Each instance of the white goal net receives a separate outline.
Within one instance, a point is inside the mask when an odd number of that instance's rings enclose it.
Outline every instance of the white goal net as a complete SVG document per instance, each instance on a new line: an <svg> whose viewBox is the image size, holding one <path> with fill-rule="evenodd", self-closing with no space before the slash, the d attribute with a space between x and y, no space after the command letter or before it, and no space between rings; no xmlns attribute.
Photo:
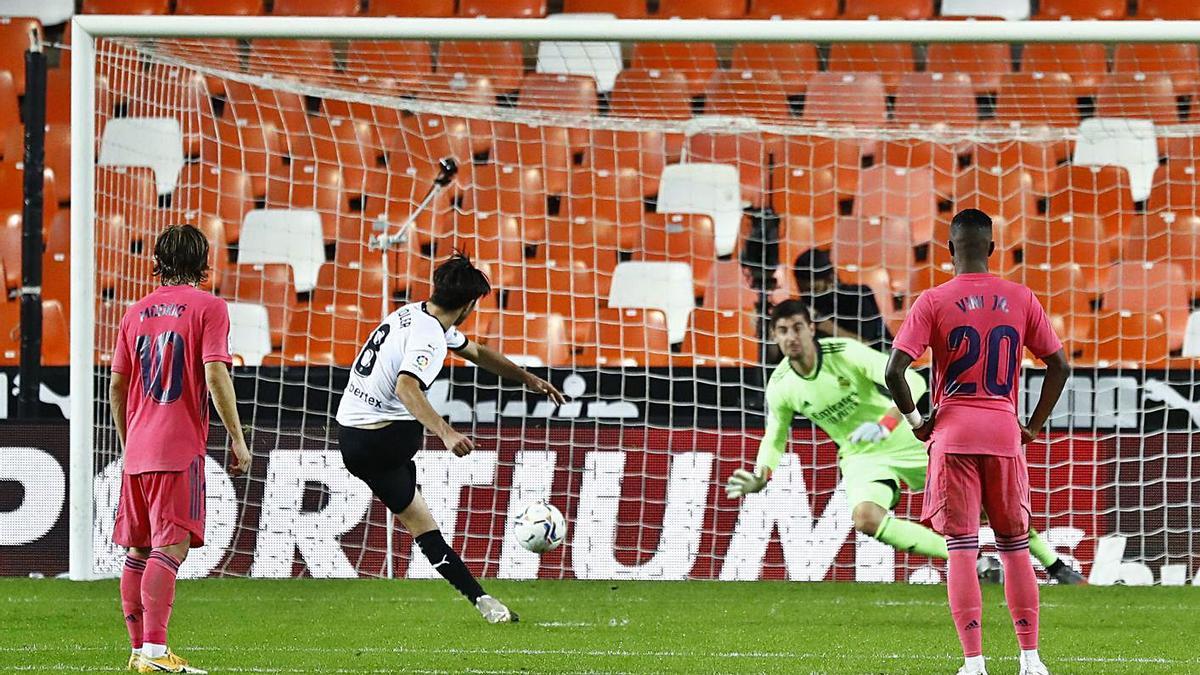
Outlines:
<svg viewBox="0 0 1200 675"><path fill-rule="evenodd" d="M209 289L230 303L235 384L256 462L249 479L224 475L225 443L218 424L210 435L207 544L184 565L189 575L433 577L434 573L399 528L389 536L385 508L342 465L332 421L350 363L386 308L429 296L432 269L457 248L488 272L495 289L464 328L468 336L521 360L564 390L572 400L558 407L453 359L429 393L435 407L474 439L477 451L459 460L431 439L417 461L420 485L442 529L476 574L511 578L746 579L937 581L943 563L898 552L853 531L832 442L798 416L789 452L766 493L731 502L719 487L733 469L752 465L764 422L764 384L778 359L764 318L772 305L789 297L809 297L825 332L856 336L884 351L916 295L949 277L948 222L957 209L981 207L997 222L993 271L1030 285L1050 312L1077 369L1046 434L1029 447L1034 525L1062 556L1101 583L1190 583L1200 561L1200 477L1190 431L1200 418L1194 390L1200 328L1191 310L1200 282L1196 44L961 42L985 22L957 24L958 42L760 41L756 21L713 41L478 41L480 21L465 22L461 40L309 39L186 37L95 38L95 69L76 80L94 99L93 195L76 227L93 227L95 256L75 254L76 283L93 284L94 297L76 297L73 312L94 311L95 395L88 453L94 476L94 574L116 573L120 559L109 540L119 487L120 453L105 399L109 356L123 309L153 288L149 256L156 233L167 224L190 222L208 233L213 253ZM550 499L567 517L571 531L564 547L538 558L505 536L514 513L536 499ZM385 254L368 243L412 220L403 242ZM663 39L679 40L707 23L672 21ZM921 496L905 491L896 512L915 519ZM442 160L458 167L449 187L434 189ZM1038 365L1030 362L1021 386L1038 391ZM869 22L860 34L886 40L883 22ZM585 19L544 21L547 34Z"/></svg>

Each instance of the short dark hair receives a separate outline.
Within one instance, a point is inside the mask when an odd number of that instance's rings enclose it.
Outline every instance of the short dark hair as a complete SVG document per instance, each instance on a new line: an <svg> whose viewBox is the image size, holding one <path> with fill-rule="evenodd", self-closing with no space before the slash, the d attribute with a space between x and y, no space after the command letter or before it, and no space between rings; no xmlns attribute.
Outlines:
<svg viewBox="0 0 1200 675"><path fill-rule="evenodd" d="M459 309L489 294L492 290L490 282L485 273L474 266L468 256L456 250L451 257L436 268L433 274L434 289L430 301L441 308L453 310Z"/></svg>
<svg viewBox="0 0 1200 675"><path fill-rule="evenodd" d="M832 280L835 274L829 251L817 248L811 248L798 255L793 266L793 274L798 284L819 279Z"/></svg>
<svg viewBox="0 0 1200 675"><path fill-rule="evenodd" d="M808 323L812 323L812 318L811 311L807 303L802 300L793 298L785 300L774 306L770 315L770 323L773 328L779 321L797 316L801 316Z"/></svg>
<svg viewBox="0 0 1200 675"><path fill-rule="evenodd" d="M160 233L155 243L153 275L159 278L160 282L167 285L186 284L198 284L206 281L209 270L208 260L209 252L209 243L203 232L189 224L170 226Z"/></svg>
<svg viewBox="0 0 1200 675"><path fill-rule="evenodd" d="M955 242L956 253L969 257L975 257L986 258L989 253L989 246L992 242L993 228L992 219L983 211L971 208L960 211L952 219L950 229L951 240Z"/></svg>

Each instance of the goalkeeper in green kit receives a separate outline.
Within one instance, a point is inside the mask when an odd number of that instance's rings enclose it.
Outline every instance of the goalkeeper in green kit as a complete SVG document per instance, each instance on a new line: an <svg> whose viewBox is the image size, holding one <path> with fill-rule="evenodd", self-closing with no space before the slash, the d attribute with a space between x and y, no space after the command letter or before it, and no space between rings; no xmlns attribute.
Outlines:
<svg viewBox="0 0 1200 675"><path fill-rule="evenodd" d="M849 338L816 338L808 306L800 300L786 300L775 307L770 318L773 337L784 357L767 384L768 420L753 472L738 468L728 480L726 494L731 500L763 490L786 450L795 413L802 414L823 430L839 447L839 465L855 529L900 551L944 559L949 558L945 538L917 523L896 517L889 511L898 503L902 483L917 492L925 487L928 452L886 394L884 374L888 356ZM1054 550L1031 531L1030 550L1058 583L1083 584L1083 577L1060 560ZM912 369L907 376L915 400L920 398L928 387Z"/></svg>

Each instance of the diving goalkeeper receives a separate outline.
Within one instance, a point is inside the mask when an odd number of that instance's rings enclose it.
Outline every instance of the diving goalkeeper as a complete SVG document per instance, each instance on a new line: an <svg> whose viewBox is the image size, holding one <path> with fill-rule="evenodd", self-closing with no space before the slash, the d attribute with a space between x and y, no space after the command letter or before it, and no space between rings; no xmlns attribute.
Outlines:
<svg viewBox="0 0 1200 675"><path fill-rule="evenodd" d="M900 498L901 483L918 492L924 488L928 458L927 451L885 393L884 373L888 357L851 338L816 338L808 306L800 300L786 300L775 307L771 316L772 336L785 358L772 374L767 387L768 420L753 472L738 468L730 477L725 491L731 500L763 490L787 448L793 416L799 412L821 428L839 447L839 465L855 529L901 551L943 559L949 558L945 538L917 523L899 518L890 513ZM1058 559L1056 552L1031 531L1030 549L1052 578L1064 584L1083 584L1084 577ZM920 376L909 370L907 378L915 400L920 398L928 388Z"/></svg>

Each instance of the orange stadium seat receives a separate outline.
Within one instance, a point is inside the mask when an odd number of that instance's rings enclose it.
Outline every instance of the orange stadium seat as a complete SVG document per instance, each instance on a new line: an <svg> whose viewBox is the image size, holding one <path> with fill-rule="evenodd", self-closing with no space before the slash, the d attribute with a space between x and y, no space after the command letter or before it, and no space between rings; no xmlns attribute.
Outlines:
<svg viewBox="0 0 1200 675"><path fill-rule="evenodd" d="M956 178L954 194L954 212L969 208L979 209L990 215L999 215L1006 218L1034 216L1037 212L1036 198L1032 190L1032 179L1030 175L1018 169L1003 171L996 171L988 167L974 166L960 173Z"/></svg>
<svg viewBox="0 0 1200 675"><path fill-rule="evenodd" d="M173 207L214 216L229 224L225 232L228 242L235 243L240 239L240 225L246 213L256 207L250 176L240 171L201 164L191 164L184 167L172 203Z"/></svg>
<svg viewBox="0 0 1200 675"><path fill-rule="evenodd" d="M553 367L569 365L572 361L572 353L566 321L562 315L534 315L521 312L506 312L498 313L485 334L487 344L510 357L522 357L535 360L543 365Z"/></svg>
<svg viewBox="0 0 1200 675"><path fill-rule="evenodd" d="M43 256L43 265L42 294L44 299L58 301L66 314L70 316L70 211L64 210L59 212L52 224ZM3 284L3 275L0 275L0 284Z"/></svg>
<svg viewBox="0 0 1200 675"><path fill-rule="evenodd" d="M519 217L483 213L459 214L454 221L453 236L446 236L436 243L439 254L447 256L455 249L464 252L476 262L490 266L492 285L504 289L511 289L520 285L522 267L525 261L524 244L521 238L521 221Z"/></svg>
<svg viewBox="0 0 1200 675"><path fill-rule="evenodd" d="M709 114L750 117L764 121L785 122L789 120L792 110L789 101L789 94L780 77L775 71L722 71L714 74L706 95L705 112Z"/></svg>
<svg viewBox="0 0 1200 675"><path fill-rule="evenodd" d="M346 75L360 81L365 80L386 88L394 87L409 93L417 93L427 84L433 72L432 46L426 41L374 41L366 40L348 42L344 66Z"/></svg>
<svg viewBox="0 0 1200 675"><path fill-rule="evenodd" d="M376 324L381 320L385 280L381 267L371 266L352 267L327 263L321 266L310 303L312 311L331 314L339 321L362 322Z"/></svg>
<svg viewBox="0 0 1200 675"><path fill-rule="evenodd" d="M1146 205L1146 212L1152 214L1164 211L1200 212L1200 165L1184 160L1171 160L1155 169L1152 189Z"/></svg>
<svg viewBox="0 0 1200 675"><path fill-rule="evenodd" d="M808 87L803 115L803 120L811 122L825 122L838 125L846 124L873 127L887 124L887 105L884 84L879 75L871 73L851 73L821 72L813 75Z"/></svg>
<svg viewBox="0 0 1200 675"><path fill-rule="evenodd" d="M797 97L803 94L812 75L820 70L819 59L816 45L811 43L777 43L762 42L758 43L738 43L733 47L730 69L733 73L748 71L761 78L763 73L774 71L778 76L780 85L787 96Z"/></svg>
<svg viewBox="0 0 1200 675"><path fill-rule="evenodd" d="M107 220L116 216L123 221L122 235L129 241L156 236L159 223L156 216L160 215L157 208L157 190L153 174L149 168L117 168L97 167L93 184L96 195L95 212L97 220Z"/></svg>
<svg viewBox="0 0 1200 675"><path fill-rule="evenodd" d="M879 143L875 155L876 162L881 165L909 169L919 169L926 168L932 171L937 201L950 201L955 190L955 179L958 172L958 156L953 147L931 141L917 140L892 140Z"/></svg>
<svg viewBox="0 0 1200 675"><path fill-rule="evenodd" d="M1159 125L1177 124L1179 120L1179 112L1171 77L1165 74L1146 74L1140 73L1114 73L1107 76L1101 85L1096 103L1098 116L1149 119Z"/></svg>
<svg viewBox="0 0 1200 675"><path fill-rule="evenodd" d="M359 0L273 0L272 14L279 16L356 16L359 12Z"/></svg>
<svg viewBox="0 0 1200 675"><path fill-rule="evenodd" d="M1048 266L1056 268L1072 265L1078 266L1083 276L1083 290L1092 295L1101 289L1106 268L1112 263L1119 251L1120 242L1118 234L1107 231L1102 219L1086 214L1073 214L1047 218L1028 219L1026 228L1023 254L1024 264L1032 266Z"/></svg>
<svg viewBox="0 0 1200 675"><path fill-rule="evenodd" d="M280 346L290 316L299 306L290 266L284 263L260 263L229 265L219 283L222 297L230 300L266 306L274 346Z"/></svg>
<svg viewBox="0 0 1200 675"><path fill-rule="evenodd" d="M313 311L295 311L289 317L280 352L284 365L331 365L350 366L357 356L360 348L377 324L373 322L349 320L345 317L336 317L331 313L314 309Z"/></svg>
<svg viewBox="0 0 1200 675"><path fill-rule="evenodd" d="M760 343L756 336L755 322L752 314L735 310L719 310L699 308L692 312L688 333L683 344L683 354L692 359L696 366L730 365L745 366L759 364Z"/></svg>
<svg viewBox="0 0 1200 675"><path fill-rule="evenodd" d="M1059 169L1054 191L1050 196L1048 210L1050 216L1069 214L1088 214L1100 217L1113 228L1123 234L1133 226L1136 220L1135 206L1129 186L1128 173L1124 167L1108 166L1097 167L1079 166L1066 166Z"/></svg>
<svg viewBox="0 0 1200 675"><path fill-rule="evenodd" d="M462 194L462 208L484 213L497 213L516 216L521 220L523 241L534 243L544 240L547 209L547 196L543 172L539 168L489 164L477 166L474 172L475 185Z"/></svg>
<svg viewBox="0 0 1200 675"><path fill-rule="evenodd" d="M839 14L839 0L751 0L747 18L764 19L778 18L785 19L837 19Z"/></svg>
<svg viewBox="0 0 1200 675"><path fill-rule="evenodd" d="M0 213L6 222L0 222L0 259L3 263L5 275L3 280L4 291L1 295L7 300L8 290L17 289L21 285L22 265L22 221L18 212Z"/></svg>
<svg viewBox="0 0 1200 675"><path fill-rule="evenodd" d="M926 166L911 168L879 165L865 169L860 174L859 194L854 203L853 212L855 216L897 218L907 222L913 243L921 243L930 240L938 212L934 170Z"/></svg>
<svg viewBox="0 0 1200 675"><path fill-rule="evenodd" d="M54 173L57 184L60 180L66 187L70 185L71 173L70 169L71 159L70 147L71 139L70 125L60 124L47 124L45 131L45 154L44 159L45 167ZM65 202L70 200L69 188L58 195L59 200Z"/></svg>
<svg viewBox="0 0 1200 675"><path fill-rule="evenodd" d="M42 27L37 18L25 17L0 17L0 71L10 72L17 96L25 95L25 54L29 48L29 38L31 31L35 32L40 40L43 36Z"/></svg>
<svg viewBox="0 0 1200 675"><path fill-rule="evenodd" d="M1072 43L1068 44L1042 43L1031 43L1024 46L1022 52L1021 71L1028 73L1066 73L1070 76L1077 97L1094 96L1107 71L1107 54L1105 45L1099 44Z"/></svg>
<svg viewBox="0 0 1200 675"><path fill-rule="evenodd" d="M596 278L594 272L582 261L574 261L565 267L524 266L522 283L509 297L507 309L535 315L561 315L572 345L581 346L590 344L594 338L596 315L600 300L596 290Z"/></svg>
<svg viewBox="0 0 1200 675"><path fill-rule="evenodd" d="M856 141L851 139L835 139L817 136L790 136L785 138L782 151L783 165L790 167L807 167L815 170L826 169L832 171L836 190L840 199L852 198L858 191L859 172L863 162L862 146Z"/></svg>
<svg viewBox="0 0 1200 675"><path fill-rule="evenodd" d="M845 5L842 17L848 19L866 19L870 18L889 19L903 19L910 20L929 19L934 17L934 0L902 0L898 2L894 0L845 0Z"/></svg>
<svg viewBox="0 0 1200 675"><path fill-rule="evenodd" d="M401 172L389 172L387 186L384 195L370 195L366 198L362 214L365 221L370 223L384 221L394 228L407 220L428 193L432 185L432 176L405 171ZM453 193L444 189L424 211L420 213L410 229L411 239L418 246L426 246L449 230L451 224ZM364 244L363 231L343 230L338 242L351 241Z"/></svg>
<svg viewBox="0 0 1200 675"><path fill-rule="evenodd" d="M1010 46L1003 43L933 43L928 46L926 71L941 73L960 73L969 76L974 91L978 93L993 93L999 90L1002 75L1013 72Z"/></svg>
<svg viewBox="0 0 1200 675"><path fill-rule="evenodd" d="M683 73L675 71L662 71L654 69L631 68L623 70L618 76L610 96L610 107L612 115L622 117L640 117L658 119L689 119L692 115L688 80Z"/></svg>
<svg viewBox="0 0 1200 675"><path fill-rule="evenodd" d="M658 310L628 309L602 309L597 316L597 344L594 359L598 366L613 368L632 366L668 366L671 356L665 313Z"/></svg>
<svg viewBox="0 0 1200 675"><path fill-rule="evenodd" d="M4 71L0 71L0 145L14 148L23 158L24 138L24 129L21 123L19 104L11 73ZM5 161L12 162L19 161L19 156L9 157L5 156Z"/></svg>
<svg viewBox="0 0 1200 675"><path fill-rule="evenodd" d="M719 259L713 263L703 301L703 307L710 309L727 310L740 310L749 311L753 309L758 297L757 293L752 289L746 269L735 259Z"/></svg>
<svg viewBox="0 0 1200 675"><path fill-rule="evenodd" d="M742 200L754 206L761 205L764 186L764 168L768 162L767 150L760 135L753 133L736 134L720 133L697 133L688 138L686 148L688 162L699 163L715 163L735 166L739 172Z"/></svg>
<svg viewBox="0 0 1200 675"><path fill-rule="evenodd" d="M449 41L440 43L439 47L436 72L443 75L464 78L468 80L487 79L497 92L512 92L520 88L524 72L524 59L520 42L509 41L472 42L467 41Z"/></svg>
<svg viewBox="0 0 1200 675"><path fill-rule="evenodd" d="M1091 18L1117 20L1127 18L1127 0L1043 0L1039 5L1039 11L1035 18L1042 19L1058 19L1066 17L1074 19L1087 19Z"/></svg>
<svg viewBox="0 0 1200 675"><path fill-rule="evenodd" d="M265 14L264 0L176 0L174 13L184 15L222 15L253 16Z"/></svg>
<svg viewBox="0 0 1200 675"><path fill-rule="evenodd" d="M979 143L975 145L975 158L974 165L982 169L999 174L1015 172L1028 176L1031 188L1036 195L1047 195L1053 188L1053 183L1059 162L1066 158L1069 146L1058 142L1014 141L990 143Z"/></svg>
<svg viewBox="0 0 1200 675"><path fill-rule="evenodd" d="M459 0L458 11L459 16L471 17L482 16L493 18L544 18L547 13L547 0Z"/></svg>
<svg viewBox="0 0 1200 675"><path fill-rule="evenodd" d="M0 298L0 366L15 366L20 364L20 303L9 299L5 293L5 297Z"/></svg>
<svg viewBox="0 0 1200 675"><path fill-rule="evenodd" d="M519 95L519 107L538 110L584 114L597 114L599 109L595 79L589 76L552 73L528 73L524 76Z"/></svg>
<svg viewBox="0 0 1200 675"><path fill-rule="evenodd" d="M622 130L592 129L589 133L589 142L585 149L584 165L593 171L609 171L632 170L638 175L641 186L640 195L647 196L657 194L660 178L667 159L669 138L661 132Z"/></svg>
<svg viewBox="0 0 1200 675"><path fill-rule="evenodd" d="M1189 297L1200 297L1200 215L1188 214L1170 214L1171 218L1164 218L1165 214L1147 216L1145 228L1134 235L1126 246L1128 259L1135 260L1140 259L1156 263L1171 263L1182 267L1189 284Z"/></svg>
<svg viewBox="0 0 1200 675"><path fill-rule="evenodd" d="M639 246L645 209L641 186L641 179L635 168L623 168L615 170L582 168L572 172L570 187L566 199L566 213L573 222L599 220L613 223L618 227L620 249L633 250Z"/></svg>
<svg viewBox="0 0 1200 675"><path fill-rule="evenodd" d="M658 16L664 18L709 19L739 19L745 17L745 3L728 2L724 0L660 0L658 11Z"/></svg>
<svg viewBox="0 0 1200 675"><path fill-rule="evenodd" d="M693 96L703 94L713 74L718 68L718 59L716 47L713 43L662 43L640 42L634 44L631 60L631 68L637 70L681 73L687 81L689 94Z"/></svg>
<svg viewBox="0 0 1200 675"><path fill-rule="evenodd" d="M63 307L57 300L42 300L42 330L41 361L43 366L70 366L70 355L69 326L68 317Z"/></svg>
<svg viewBox="0 0 1200 675"><path fill-rule="evenodd" d="M915 265L914 252L911 242L910 224L901 218L885 217L844 217L837 220L832 256L840 278L853 283L865 283L870 271L881 269L885 271L893 282L893 291L903 291L907 285L909 272Z"/></svg>
<svg viewBox="0 0 1200 675"><path fill-rule="evenodd" d="M1190 0L1139 0L1137 19L1144 19L1195 20L1200 19L1200 6Z"/></svg>
<svg viewBox="0 0 1200 675"><path fill-rule="evenodd" d="M1091 333L1093 337L1084 344L1082 363L1129 367L1138 369L1163 367L1170 351L1167 328L1163 316L1156 314L1145 314L1126 311L1113 311L1100 314Z"/></svg>
<svg viewBox="0 0 1200 675"><path fill-rule="evenodd" d="M212 163L223 169L243 173L249 178L253 197L263 197L266 193L267 174L282 168L286 149L286 139L275 125L264 126L253 122L229 121L221 119L216 122L214 136L202 139L201 154L206 163Z"/></svg>
<svg viewBox="0 0 1200 675"><path fill-rule="evenodd" d="M1005 274L1006 278L1023 284L1030 288L1048 313L1052 315L1074 315L1083 314L1089 311L1090 294L1084 290L1086 286L1086 280L1079 266L1068 263L1060 266L1038 265L1024 265L1014 268Z"/></svg>
<svg viewBox="0 0 1200 675"><path fill-rule="evenodd" d="M287 73L291 76L307 80L322 80L334 76L334 56L331 42L327 40L305 40L300 43L291 40L258 38L251 41L247 71L253 74L272 74ZM296 58L298 53L302 53L304 58Z"/></svg>
<svg viewBox="0 0 1200 675"><path fill-rule="evenodd" d="M950 127L954 128L971 127L977 124L978 115L974 90L969 76L961 73L921 72L917 73L906 73L902 75L896 96L893 114L897 124L908 126Z"/></svg>
<svg viewBox="0 0 1200 675"><path fill-rule="evenodd" d="M615 223L599 219L578 218L567 221L556 219L549 222L546 243L538 248L537 255L527 263L562 268L581 262L595 273L596 293L606 297L609 291L613 273L618 263L618 232Z"/></svg>
<svg viewBox="0 0 1200 675"><path fill-rule="evenodd" d="M1181 348L1188 313L1191 290L1185 270L1181 265L1169 262L1139 262L1121 262L1109 268L1102 306L1104 311L1131 311L1137 313L1162 315L1169 335L1170 350Z"/></svg>
<svg viewBox="0 0 1200 675"><path fill-rule="evenodd" d="M282 165L282 155L311 156L311 149L305 150L306 144L310 147L308 118L303 97L297 94L280 90L271 90L231 80L226 85L226 104L222 114L224 119L239 126L235 136L230 129L217 129L218 139L222 146L222 156L231 149L230 161L237 157L237 148L244 145L254 153L260 151L257 139L248 139L247 135L263 134L262 149L280 155L279 160L270 155L264 159L269 167ZM254 174L258 168L258 163L246 158L246 168Z"/></svg>
<svg viewBox="0 0 1200 675"><path fill-rule="evenodd" d="M400 127L380 129L382 143L389 172L394 175L411 169L413 173L432 181L439 171L437 167L439 161L446 158L454 158L460 168L455 183L460 186L469 182L473 152L469 131L464 135L453 121L437 115L406 115L400 119Z"/></svg>
<svg viewBox="0 0 1200 675"><path fill-rule="evenodd" d="M432 18L451 17L455 16L455 0L368 0L366 14L370 16L378 16L421 17Z"/></svg>
<svg viewBox="0 0 1200 675"><path fill-rule="evenodd" d="M618 18L627 18L632 19L647 18L646 0L564 0L562 12L567 13L605 13L612 14Z"/></svg>
<svg viewBox="0 0 1200 675"><path fill-rule="evenodd" d="M691 265L696 298L705 295L711 270L716 257L713 224L710 217L703 215L666 214L647 214L640 249L634 253L634 260L677 262L683 262Z"/></svg>
<svg viewBox="0 0 1200 675"><path fill-rule="evenodd" d="M789 165L785 163L778 163L773 170L773 183L774 189L773 204L776 211L784 215L807 218L809 222L809 230L818 229L829 233L831 239L834 222L838 213L838 203L833 169L827 168L812 168L801 165Z"/></svg>
<svg viewBox="0 0 1200 675"><path fill-rule="evenodd" d="M874 73L879 75L888 93L893 95L897 90L903 74L916 71L916 62L912 43L857 43L837 42L830 46L828 69L833 72Z"/></svg>
<svg viewBox="0 0 1200 675"><path fill-rule="evenodd" d="M1194 43L1166 44L1128 44L1119 44L1115 47L1113 59L1113 73L1161 73L1170 76L1176 95L1194 97L1200 90L1200 48Z"/></svg>
<svg viewBox="0 0 1200 675"><path fill-rule="evenodd" d="M83 0L82 11L86 14L114 14L137 15L161 15L170 13L170 0Z"/></svg>
<svg viewBox="0 0 1200 675"><path fill-rule="evenodd" d="M1016 122L1026 125L1060 127L1077 125L1079 118L1071 75L1064 73L1035 73L1023 72L1004 75L997 103L996 116L1002 122Z"/></svg>
<svg viewBox="0 0 1200 675"><path fill-rule="evenodd" d="M496 164L536 169L543 175L545 191L549 194L560 195L566 193L570 172L573 166L573 155L568 128L494 122L496 134L492 161Z"/></svg>

